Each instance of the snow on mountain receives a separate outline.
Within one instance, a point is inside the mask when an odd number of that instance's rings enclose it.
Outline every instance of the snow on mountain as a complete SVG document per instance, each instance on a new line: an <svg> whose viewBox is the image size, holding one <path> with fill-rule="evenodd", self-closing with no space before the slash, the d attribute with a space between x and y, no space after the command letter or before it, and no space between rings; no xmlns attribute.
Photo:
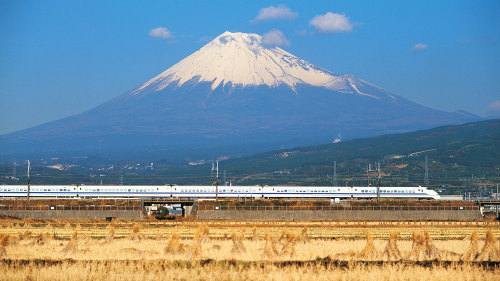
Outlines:
<svg viewBox="0 0 500 281"><path fill-rule="evenodd" d="M316 86L324 87L331 90L348 93L355 93L375 98L377 97L363 92L358 89L357 85L365 82L350 75L337 76L330 72L316 66L289 53L278 47L269 48L262 45L262 38L259 34L233 33L226 31L196 52L181 61L157 76L148 81L136 90L133 94L140 94L145 88L150 88L154 91L160 91L172 84L179 86L193 79L197 82L209 82L213 91L221 85L225 86L227 84L243 86L255 86L266 85L270 87L276 87L284 84L293 89L300 83Z"/></svg>

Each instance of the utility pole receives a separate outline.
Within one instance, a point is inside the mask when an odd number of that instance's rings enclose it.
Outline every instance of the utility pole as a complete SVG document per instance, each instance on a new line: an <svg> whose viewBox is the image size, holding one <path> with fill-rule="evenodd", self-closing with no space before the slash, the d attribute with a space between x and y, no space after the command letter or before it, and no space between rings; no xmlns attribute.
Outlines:
<svg viewBox="0 0 500 281"><path fill-rule="evenodd" d="M336 161L334 161L334 171L332 185L334 186L338 186L337 180L336 165Z"/></svg>
<svg viewBox="0 0 500 281"><path fill-rule="evenodd" d="M497 187L496 196L497 202L499 198L499 185L497 182ZM500 217L499 215L499 211L498 204L496 206L496 218L499 219Z"/></svg>
<svg viewBox="0 0 500 281"><path fill-rule="evenodd" d="M27 183L27 199L30 200L30 178L31 180L30 175L30 162L28 159L28 167L27 174L28 178Z"/></svg>
<svg viewBox="0 0 500 281"><path fill-rule="evenodd" d="M226 170L224 170L223 173L223 177L224 185L227 186L226 175Z"/></svg>
<svg viewBox="0 0 500 281"><path fill-rule="evenodd" d="M214 177L214 173L215 169L214 162L212 162L212 166L210 175L211 177L211 185L214 186L215 181Z"/></svg>
<svg viewBox="0 0 500 281"><path fill-rule="evenodd" d="M219 169L218 160L216 160L216 201L218 201L218 183Z"/></svg>
<svg viewBox="0 0 500 281"><path fill-rule="evenodd" d="M381 200L380 199L380 181L381 177L380 162L378 162L377 165L378 175L377 192L377 201Z"/></svg>
<svg viewBox="0 0 500 281"><path fill-rule="evenodd" d="M368 164L367 171L367 186L370 186L370 178L369 174L371 169L371 164Z"/></svg>
<svg viewBox="0 0 500 281"><path fill-rule="evenodd" d="M424 182L427 186L429 184L429 180L428 165L428 158L426 154L425 159L425 171Z"/></svg>

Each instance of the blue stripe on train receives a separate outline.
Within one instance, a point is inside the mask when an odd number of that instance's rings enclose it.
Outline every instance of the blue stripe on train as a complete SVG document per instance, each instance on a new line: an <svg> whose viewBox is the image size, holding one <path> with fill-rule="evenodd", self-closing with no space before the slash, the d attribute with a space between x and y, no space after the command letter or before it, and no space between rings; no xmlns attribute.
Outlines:
<svg viewBox="0 0 500 281"><path fill-rule="evenodd" d="M200 192L139 192L108 192L110 191L102 192L66 192L54 191L35 192L31 191L30 194L62 194L66 195L89 194L131 194L138 195L136 194L163 195L186 195L190 194L215 195L215 192L206 192L208 193ZM287 192L263 193L259 192L251 193L243 193L219 192L219 195L255 195L253 196L264 195L266 196L271 195L332 195L330 196L339 195L357 195L376 196L378 193L326 193L318 192L314 193L308 192L309 193L293 192ZM415 195L429 195L426 193L380 193L381 196L404 195L412 196ZM12 191L10 192L0 192L0 195L5 193L26 194L26 192L16 192Z"/></svg>

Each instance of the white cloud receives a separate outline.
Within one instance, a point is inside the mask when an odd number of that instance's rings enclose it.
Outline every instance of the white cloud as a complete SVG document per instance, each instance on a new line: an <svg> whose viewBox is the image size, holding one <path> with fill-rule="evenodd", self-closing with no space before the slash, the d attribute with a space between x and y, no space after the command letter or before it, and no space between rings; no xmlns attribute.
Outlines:
<svg viewBox="0 0 500 281"><path fill-rule="evenodd" d="M149 35L149 36L157 38L174 38L174 34L165 27L157 27L150 30Z"/></svg>
<svg viewBox="0 0 500 281"><path fill-rule="evenodd" d="M281 30L274 29L262 35L262 44L266 46L289 46L290 44L286 37Z"/></svg>
<svg viewBox="0 0 500 281"><path fill-rule="evenodd" d="M253 22L257 22L276 19L293 19L299 16L297 12L292 12L289 8L284 5L279 5L276 7L272 6L260 9L258 14L254 20L253 21Z"/></svg>
<svg viewBox="0 0 500 281"><path fill-rule="evenodd" d="M354 25L350 22L349 18L342 14L328 12L323 15L318 15L314 17L314 18L310 20L309 25L314 27L318 32L323 33L329 33L348 32L352 31Z"/></svg>
<svg viewBox="0 0 500 281"><path fill-rule="evenodd" d="M487 110L487 114L491 116L500 116L500 100L494 100L489 106L488 104Z"/></svg>
<svg viewBox="0 0 500 281"><path fill-rule="evenodd" d="M418 51L427 49L429 47L425 44L421 43L418 43L416 44L412 47L413 52L414 51Z"/></svg>

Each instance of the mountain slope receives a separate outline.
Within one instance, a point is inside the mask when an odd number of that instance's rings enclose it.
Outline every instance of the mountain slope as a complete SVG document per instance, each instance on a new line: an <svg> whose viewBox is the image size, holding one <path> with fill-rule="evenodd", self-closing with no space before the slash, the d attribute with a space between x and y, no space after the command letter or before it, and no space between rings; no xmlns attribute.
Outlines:
<svg viewBox="0 0 500 281"><path fill-rule="evenodd" d="M498 173L500 166L500 118L454 126L444 126L415 132L351 140L333 144L328 144L273 151L219 162L220 169L227 171L227 179L236 184L269 184L312 185L332 185L334 160L337 162L337 172L338 184L362 185L367 183L367 167L371 164L373 169L369 174L375 181L377 177L376 166L377 161L381 164L382 183L392 185L424 185L425 157L428 157L430 187L439 187L444 184L454 186L493 185L500 180ZM157 177L177 184L207 183L209 179L210 164L175 169L169 168L158 173Z"/></svg>
<svg viewBox="0 0 500 281"><path fill-rule="evenodd" d="M114 152L123 156L123 150L141 152L149 151L156 155L164 150L167 158L173 152L192 157L196 149L200 152L209 147L232 154L262 151L275 148L328 142L340 136L347 138L361 137L416 130L446 124L456 124L474 120L474 116L461 113L447 113L422 106L390 93L383 89L350 75L335 75L296 57L277 47L267 48L261 44L261 36L254 34L225 32L199 50L139 87L86 112L29 129L0 136L0 148L11 153L30 151L46 154L62 153L77 154Z"/></svg>

